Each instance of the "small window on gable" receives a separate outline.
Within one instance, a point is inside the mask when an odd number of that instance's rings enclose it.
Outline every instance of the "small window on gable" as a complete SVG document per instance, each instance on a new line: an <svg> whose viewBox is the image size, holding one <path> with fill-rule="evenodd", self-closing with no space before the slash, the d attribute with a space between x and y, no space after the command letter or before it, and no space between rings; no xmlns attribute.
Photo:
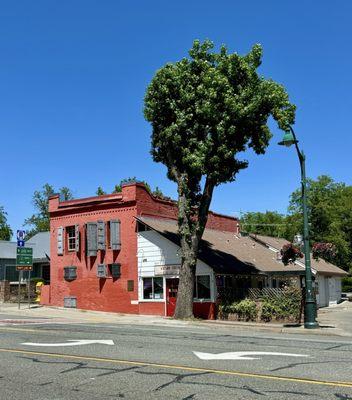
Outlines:
<svg viewBox="0 0 352 400"><path fill-rule="evenodd" d="M137 223L137 232L139 232L150 231L151 229L150 227L139 221Z"/></svg>

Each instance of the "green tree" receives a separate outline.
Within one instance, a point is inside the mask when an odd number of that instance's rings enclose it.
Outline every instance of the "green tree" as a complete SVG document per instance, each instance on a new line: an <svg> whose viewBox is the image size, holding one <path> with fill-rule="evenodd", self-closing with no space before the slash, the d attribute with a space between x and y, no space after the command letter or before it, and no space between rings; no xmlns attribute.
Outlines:
<svg viewBox="0 0 352 400"><path fill-rule="evenodd" d="M50 227L50 220L48 207L48 203L49 197L59 192L61 201L65 200L69 200L73 198L70 188L64 187L60 188L58 192L54 190L53 186L47 183L40 190L34 192L32 200L36 213L32 215L32 216L25 220L24 224L32 228L27 232L27 240L38 232L42 232L49 231Z"/></svg>
<svg viewBox="0 0 352 400"><path fill-rule="evenodd" d="M117 193L121 192L122 188L122 185L128 183L134 183L138 182L144 184L148 192L157 197L160 197L165 198L165 197L163 193L159 187L156 187L154 191L152 190L150 186L147 182L143 180L139 180L135 177L128 177L130 178L125 178L121 180L119 184L115 185L113 192L113 193Z"/></svg>
<svg viewBox="0 0 352 400"><path fill-rule="evenodd" d="M157 185L155 189L152 193L155 197L163 198L165 197L163 193L159 187Z"/></svg>
<svg viewBox="0 0 352 400"><path fill-rule="evenodd" d="M7 214L2 206L0 206L0 240L4 240L9 241L11 238L13 232L12 231L9 224L7 222Z"/></svg>
<svg viewBox="0 0 352 400"><path fill-rule="evenodd" d="M234 181L237 173L248 166L248 162L238 157L248 148L252 148L257 154L264 154L272 135L266 122L271 115L280 128L287 131L290 124L294 124L295 106L290 103L284 87L273 81L259 76L256 69L261 65L262 50L260 45L255 45L247 55L241 56L236 53L229 53L226 47L222 46L219 54L213 51L213 43L207 40L202 43L195 41L188 57L174 63L169 63L157 71L146 92L144 113L146 120L152 124L152 154L154 161L163 163L167 168L169 178L178 184L178 227L181 245L181 265L178 294L175 315L176 319L193 317L193 291L198 249L206 224L214 188L222 183Z"/></svg>
<svg viewBox="0 0 352 400"><path fill-rule="evenodd" d="M279 213L275 211L266 211L265 213L259 212L248 212L244 214L241 218L241 229L246 232L251 233L255 233L268 236L281 237L285 236L286 230L286 216Z"/></svg>
<svg viewBox="0 0 352 400"><path fill-rule="evenodd" d="M332 243L336 249L336 253L333 258L328 260L345 269L352 268L352 186L347 186L343 183L336 182L330 177L326 175L322 175L315 180L309 179L307 198L310 228L310 236L312 243ZM288 210L289 212L287 219L289 223L287 225L288 229L287 236L291 236L291 241L294 234L302 231L302 209L301 192L298 188L291 196Z"/></svg>
<svg viewBox="0 0 352 400"><path fill-rule="evenodd" d="M100 185L97 189L96 194L97 196L101 196L106 194L106 193Z"/></svg>

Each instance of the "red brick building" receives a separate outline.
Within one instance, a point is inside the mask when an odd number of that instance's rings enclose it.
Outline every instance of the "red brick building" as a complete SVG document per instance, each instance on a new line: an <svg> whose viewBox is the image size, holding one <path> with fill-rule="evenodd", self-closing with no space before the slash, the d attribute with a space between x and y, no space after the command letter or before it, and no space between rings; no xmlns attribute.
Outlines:
<svg viewBox="0 0 352 400"><path fill-rule="evenodd" d="M177 220L177 207L175 202L152 197L142 183L123 185L121 193L66 201L60 201L58 194L49 198L50 229L51 277L50 286L44 286L42 293L42 304L93 310L126 313L166 315L172 315L177 291L179 267L178 246L173 242L161 236L141 233L152 230L144 221L148 220L173 221ZM199 293L195 302L195 313L204 317L213 317L216 292L212 268L200 261L199 269L196 292ZM238 232L238 221L234 218L210 212L207 227L212 230L230 232L234 234ZM153 262L155 249L159 249L160 257Z"/></svg>

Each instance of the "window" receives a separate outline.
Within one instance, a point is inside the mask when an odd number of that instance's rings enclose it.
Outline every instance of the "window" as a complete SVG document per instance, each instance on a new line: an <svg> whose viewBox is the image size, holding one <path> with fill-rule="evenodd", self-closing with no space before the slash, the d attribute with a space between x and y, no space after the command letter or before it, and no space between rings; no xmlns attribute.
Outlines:
<svg viewBox="0 0 352 400"><path fill-rule="evenodd" d="M108 272L109 270L109 276L113 278L119 278L121 275L121 265L117 263L112 263L114 264L110 264L109 267Z"/></svg>
<svg viewBox="0 0 352 400"><path fill-rule="evenodd" d="M139 232L150 231L151 229L150 227L146 225L139 221L137 221L137 232Z"/></svg>
<svg viewBox="0 0 352 400"><path fill-rule="evenodd" d="M163 278L161 277L154 277L150 278L143 278L143 299L163 299Z"/></svg>
<svg viewBox="0 0 352 400"><path fill-rule="evenodd" d="M75 266L66 266L68 267L64 267L64 279L68 281L73 280L77 278L77 267Z"/></svg>
<svg viewBox="0 0 352 400"><path fill-rule="evenodd" d="M199 276L195 276L195 280L194 297L198 299L210 299L210 276L208 275L203 275Z"/></svg>
<svg viewBox="0 0 352 400"><path fill-rule="evenodd" d="M67 227L66 228L67 246L68 251L76 251L76 230L75 226L69 226Z"/></svg>

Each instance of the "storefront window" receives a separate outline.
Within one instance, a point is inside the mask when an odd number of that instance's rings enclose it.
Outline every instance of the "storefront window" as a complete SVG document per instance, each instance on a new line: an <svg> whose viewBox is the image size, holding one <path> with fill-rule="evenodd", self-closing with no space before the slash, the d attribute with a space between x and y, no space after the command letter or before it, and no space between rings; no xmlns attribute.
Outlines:
<svg viewBox="0 0 352 400"><path fill-rule="evenodd" d="M200 276L196 276L194 297L200 299L210 299L210 276L208 275L202 275Z"/></svg>
<svg viewBox="0 0 352 400"><path fill-rule="evenodd" d="M146 299L163 299L163 278L161 277L153 277L151 278L143 278L143 298Z"/></svg>

